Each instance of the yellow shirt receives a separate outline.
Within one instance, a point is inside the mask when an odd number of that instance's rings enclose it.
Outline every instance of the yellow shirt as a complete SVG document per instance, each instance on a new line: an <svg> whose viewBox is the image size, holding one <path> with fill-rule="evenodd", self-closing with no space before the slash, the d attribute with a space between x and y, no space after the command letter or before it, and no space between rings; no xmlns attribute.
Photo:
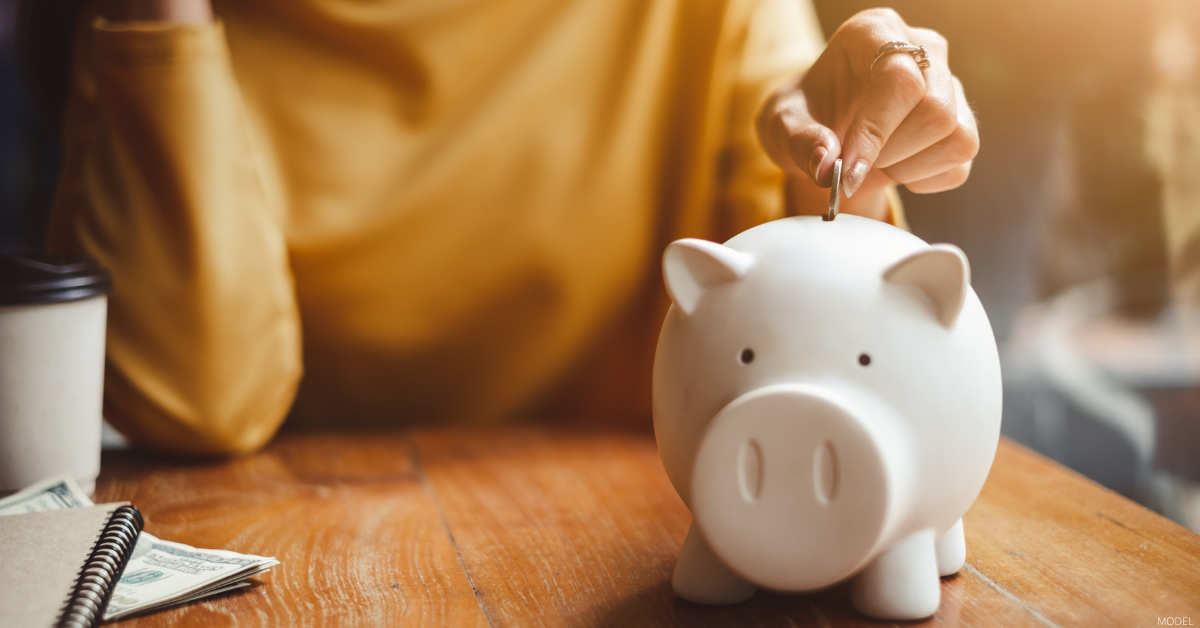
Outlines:
<svg viewBox="0 0 1200 628"><path fill-rule="evenodd" d="M250 451L266 443L286 416L329 423L491 420L525 412L563 388L591 412L648 412L649 362L662 311L659 256L667 241L686 236L720 239L783 213L782 175L764 156L753 135L753 117L768 91L815 60L823 43L810 6L791 0L383 0L214 0L218 23L202 27L106 23L86 15L77 37L73 89L65 126L66 162L51 229L51 249L91 254L112 272L105 413L115 426L141 445L183 452Z"/></svg>

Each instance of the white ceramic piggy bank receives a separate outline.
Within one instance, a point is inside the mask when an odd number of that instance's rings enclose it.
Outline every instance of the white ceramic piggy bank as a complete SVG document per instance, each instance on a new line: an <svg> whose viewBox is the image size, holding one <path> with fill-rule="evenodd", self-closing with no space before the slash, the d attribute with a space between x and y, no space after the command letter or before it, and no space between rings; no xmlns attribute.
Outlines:
<svg viewBox="0 0 1200 628"><path fill-rule="evenodd" d="M816 591L851 578L853 606L864 615L887 619L916 619L934 614L940 602L940 577L958 572L966 560L961 517L982 489L998 444L1001 415L1001 376L997 349L986 314L970 286L968 261L956 246L928 244L903 230L869 219L844 214L829 222L817 217L786 218L751 229L722 244L690 239L673 242L664 254L664 274L673 305L661 330L654 369L654 425L666 473L695 516L673 576L674 591L683 599L706 604L735 603L751 597L758 586L785 592Z"/></svg>

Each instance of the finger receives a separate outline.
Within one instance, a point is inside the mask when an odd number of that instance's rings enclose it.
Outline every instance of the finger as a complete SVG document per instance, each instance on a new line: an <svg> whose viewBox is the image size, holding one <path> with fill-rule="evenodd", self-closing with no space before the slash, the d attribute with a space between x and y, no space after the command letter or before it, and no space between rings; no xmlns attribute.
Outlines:
<svg viewBox="0 0 1200 628"><path fill-rule="evenodd" d="M973 161L968 161L949 170L928 178L906 184L906 188L915 193L923 194L941 192L957 188L967 181Z"/></svg>
<svg viewBox="0 0 1200 628"><path fill-rule="evenodd" d="M782 90L768 100L761 111L756 126L760 143L772 160L789 175L795 177L808 177L824 188L831 186L833 164L842 147L836 135L828 128L814 121L809 111L806 97L802 91L793 87Z"/></svg>
<svg viewBox="0 0 1200 628"><path fill-rule="evenodd" d="M948 136L917 154L883 169L890 178L901 183L919 181L947 171L974 158L979 150L979 139L977 122L973 112L967 103L961 83L957 78L952 78L958 113L954 130Z"/></svg>
<svg viewBox="0 0 1200 628"><path fill-rule="evenodd" d="M873 167L884 168L910 157L946 138L954 131L957 124L957 102L953 76L949 70L947 41L938 33L929 29L911 28L912 44L925 47L930 66L922 71L926 86L925 94L920 101L896 129L883 147Z"/></svg>
<svg viewBox="0 0 1200 628"><path fill-rule="evenodd" d="M924 78L911 54L897 53L881 58L870 71L870 84L863 101L847 129L843 143L842 157L844 165L842 186L849 198L857 190L894 132L925 96L927 89ZM890 40L908 40L906 28L903 34L876 34L869 45L877 49Z"/></svg>

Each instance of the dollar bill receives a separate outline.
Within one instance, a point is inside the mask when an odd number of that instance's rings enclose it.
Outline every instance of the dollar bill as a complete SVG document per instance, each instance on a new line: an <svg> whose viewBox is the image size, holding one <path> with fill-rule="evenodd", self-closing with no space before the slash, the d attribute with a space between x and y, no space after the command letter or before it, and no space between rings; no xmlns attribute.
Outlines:
<svg viewBox="0 0 1200 628"><path fill-rule="evenodd" d="M250 585L245 579L263 573L279 563L275 559L241 554L229 551L198 549L187 545L160 540L150 535L142 553L129 561L105 612L105 619L110 620L190 601Z"/></svg>
<svg viewBox="0 0 1200 628"><path fill-rule="evenodd" d="M39 482L3 499L0 499L0 516L70 508L94 505L69 474L64 473Z"/></svg>
<svg viewBox="0 0 1200 628"><path fill-rule="evenodd" d="M109 621L135 614L145 613L250 586L248 578L264 573L279 563L276 559L221 550L202 549L159 539L144 530L139 536L135 549L113 593L104 620ZM37 483L0 501L0 516L94 505L68 474L63 473Z"/></svg>

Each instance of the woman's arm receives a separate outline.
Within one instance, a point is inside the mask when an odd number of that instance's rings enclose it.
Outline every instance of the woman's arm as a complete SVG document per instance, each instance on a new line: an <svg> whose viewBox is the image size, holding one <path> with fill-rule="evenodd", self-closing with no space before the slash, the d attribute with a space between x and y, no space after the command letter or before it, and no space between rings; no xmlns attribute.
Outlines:
<svg viewBox="0 0 1200 628"><path fill-rule="evenodd" d="M105 415L134 442L158 449L192 453L242 452L256 449L269 440L289 410L301 372L299 322L281 222L283 214L276 183L265 172L266 154L256 143L254 127L245 112L220 24L212 23L207 2L126 2L123 13L116 4L107 18L84 26L75 65L76 76L64 130L67 155L51 232L51 248L83 251L95 257L114 274L114 289L110 299Z"/></svg>

